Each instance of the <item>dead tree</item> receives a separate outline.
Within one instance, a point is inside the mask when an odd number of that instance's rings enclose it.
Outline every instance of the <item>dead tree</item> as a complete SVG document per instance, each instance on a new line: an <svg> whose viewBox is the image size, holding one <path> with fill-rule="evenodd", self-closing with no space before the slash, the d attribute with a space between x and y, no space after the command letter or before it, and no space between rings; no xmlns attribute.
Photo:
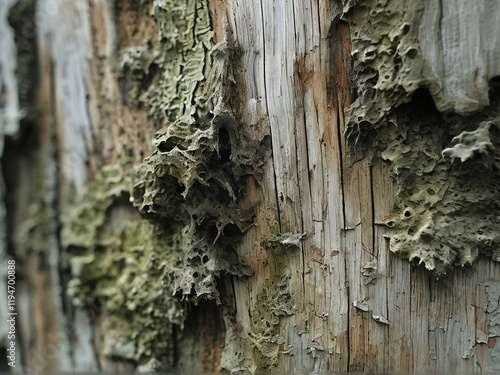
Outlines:
<svg viewBox="0 0 500 375"><path fill-rule="evenodd" d="M7 259L16 261L16 370L2 356L0 370L42 371L71 370L133 371L162 370L253 372L261 369L282 372L338 371L382 373L499 371L500 221L499 139L500 5L493 2L388 0L366 3L361 1L173 0L1 0L0 5L0 118L3 186L0 219L2 225L0 311L7 315ZM11 344L1 324L0 347L8 354Z"/></svg>

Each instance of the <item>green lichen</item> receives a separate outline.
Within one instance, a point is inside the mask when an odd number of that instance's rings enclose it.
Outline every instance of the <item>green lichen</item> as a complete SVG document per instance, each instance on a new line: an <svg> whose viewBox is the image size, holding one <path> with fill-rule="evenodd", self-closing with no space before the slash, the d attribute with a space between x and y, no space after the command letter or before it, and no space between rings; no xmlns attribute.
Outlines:
<svg viewBox="0 0 500 375"><path fill-rule="evenodd" d="M157 150L134 169L125 165L106 168L87 189L87 194L65 220L63 232L64 243L72 255L73 278L70 291L76 303L86 303L100 297L115 323L116 341L124 344L109 350L110 355L124 356L144 365L154 359L164 364L171 364L173 351L167 346L173 323L183 326L187 302L196 303L202 298L221 302L217 284L224 274L242 277L251 275L251 270L237 256L235 247L246 228L252 225L252 212L241 211L237 205L245 187L245 180L248 175L259 176L264 157L269 153L268 139L252 139L240 133L239 125L228 102L235 90L230 61L238 58L230 32L226 30L226 39L217 45L213 43L207 1L155 0L146 5L158 26L157 40L145 45L128 47L122 51L120 66L125 97L129 104L144 107L160 128L153 142ZM274 280L277 298L281 299L282 283L280 278ZM288 310L273 310L273 314L281 314Z"/></svg>
<svg viewBox="0 0 500 375"><path fill-rule="evenodd" d="M497 116L498 93L491 92L489 98L485 83L496 71L485 66L485 75L469 80L466 71L451 69L453 61L465 61L463 68L481 70L489 57L487 52L472 63L466 57L470 52L467 43L451 43L453 30L447 20L438 23L439 17L447 16L450 20L459 10L452 7L441 7L420 1L381 0L370 3L353 0L347 0L337 4L337 18L348 21L352 42L354 97L346 133L354 155L359 156L362 150L369 157L381 157L391 163L398 187L394 215L386 222L390 229L390 248L394 253L422 264L436 275L443 275L454 265L462 266L472 264L479 254L485 254L498 262L500 238L497 233L500 202L498 144L498 126L492 126ZM490 103L483 113L466 118L441 112L451 109L464 113L470 113ZM431 26L437 27L433 32L426 30ZM485 25L484 30L495 26ZM422 94L424 87L428 96Z"/></svg>
<svg viewBox="0 0 500 375"><path fill-rule="evenodd" d="M179 266L182 257L176 244L178 235L175 226L160 225L141 218L129 202L130 176L121 166L107 166L87 187L87 191L80 201L63 219L62 242L70 255L72 278L68 287L68 291L75 304L84 307L94 305L94 301L99 301L101 308L108 313L115 341L121 345L105 348L109 356L119 357L141 363L153 357L167 365L173 364L173 349L170 345L172 338L172 324L182 324L185 317L185 306L181 301L173 296L173 292L169 285L162 282L163 274Z"/></svg>
<svg viewBox="0 0 500 375"><path fill-rule="evenodd" d="M221 361L223 367L232 372L241 371L253 373L259 370L270 370L278 364L279 356L288 349L282 328L286 323L283 318L294 314L296 309L290 290L289 283L290 276L285 273L286 266L289 262L288 257L291 251L297 248L304 235L300 234L295 235L290 233L282 234L277 232L277 225L271 225L268 234L263 237L261 245L267 252L267 265L270 271L270 277L261 285L256 297L256 301L250 313L250 327L243 327L243 331L238 331L233 317L225 315L226 333L226 342ZM293 244L287 243L290 239L294 240Z"/></svg>
<svg viewBox="0 0 500 375"><path fill-rule="evenodd" d="M355 0L346 0L334 3L336 17L348 22L352 41L354 97L347 133L351 141L359 143L358 147L367 146L366 142L378 127L384 126L392 116L392 109L410 100L417 89L426 87L432 97L438 110L443 112L452 110L463 115L473 113L489 105L488 91L489 87L488 81L500 74L499 68L490 62L497 60L500 53L495 32L498 22L492 14L496 14L496 3L490 7L478 7L467 1L452 3L431 3L420 0L379 0L370 2ZM453 21L467 16L470 22L466 25ZM486 40L484 45L477 43L478 39Z"/></svg>
<svg viewBox="0 0 500 375"><path fill-rule="evenodd" d="M153 142L158 150L145 159L138 170L133 189L133 204L145 215L161 221L167 220L182 223L180 246L183 254L182 268L166 274L165 282L173 286L174 294L187 301L198 302L200 298L220 300L216 279L224 273L240 276L250 275L251 271L236 256L234 246L252 221L251 212L243 212L237 208L237 201L243 190L245 175L256 174L268 147L266 141L248 139L239 133L239 126L228 104L234 82L229 62L236 57L230 31L226 32L226 39L217 45L213 43L207 1L180 1L154 0L152 4L151 12L158 25L158 49L154 51L142 47L125 51L125 66L138 74L147 72L150 64L154 64L159 72L151 86L141 94L144 106L161 126Z"/></svg>
<svg viewBox="0 0 500 375"><path fill-rule="evenodd" d="M265 281L258 292L255 305L251 312L251 324L247 342L252 346L253 360L257 369L270 369L277 365L279 354L284 351L286 344L285 337L281 334L282 318L293 315L296 309L289 288L289 276L284 273L288 259L289 252L294 248L298 247L303 235L288 234L270 234L264 237L261 244L267 251L268 257L268 263L271 273L270 278Z"/></svg>
<svg viewBox="0 0 500 375"><path fill-rule="evenodd" d="M500 261L500 236L498 232L498 218L500 214L500 157L499 153L500 133L498 126L498 111L495 106L474 118L450 117L428 109L424 113L425 102L421 108L416 102L397 112L398 127L391 127L382 132L379 137L385 145L382 157L390 161L399 187L394 216L386 222L390 229L390 246L392 251L401 256L421 263L438 276L444 274L454 265L462 266L472 264L480 253L489 256L496 261ZM443 121L448 121L447 126L442 126Z"/></svg>
<svg viewBox="0 0 500 375"><path fill-rule="evenodd" d="M392 116L392 109L397 106L410 100L414 91L427 82L422 74L422 58L419 48L417 20L419 19L423 6L420 1L414 1L386 0L367 3L354 0L347 0L337 4L340 17L348 22L351 34L352 46L353 72L352 80L355 84L355 90L356 99L352 105L347 132L348 137L352 142L359 143L357 147L363 147L367 137L372 134L375 129L387 122Z"/></svg>
<svg viewBox="0 0 500 375"><path fill-rule="evenodd" d="M283 323L280 318L293 315L296 309L294 305L292 297L289 290L289 276L285 275L273 275L272 278L265 281L257 295L257 300L255 306L251 312L251 325L248 340L253 347L253 360L257 369L270 369L277 365L279 355L285 348L286 341L281 332Z"/></svg>

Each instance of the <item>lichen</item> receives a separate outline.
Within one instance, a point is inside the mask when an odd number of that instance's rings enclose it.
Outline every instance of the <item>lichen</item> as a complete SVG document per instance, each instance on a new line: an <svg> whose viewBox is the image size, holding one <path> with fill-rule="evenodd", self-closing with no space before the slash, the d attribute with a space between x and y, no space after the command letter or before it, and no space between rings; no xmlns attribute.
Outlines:
<svg viewBox="0 0 500 375"><path fill-rule="evenodd" d="M268 234L262 237L261 246L267 251L267 258L266 263L269 268L270 275L259 288L256 297L256 301L250 313L250 325L246 327L238 326L233 317L226 314L225 318L226 332L226 343L221 360L222 367L234 373L254 373L260 370L270 370L278 364L279 355L291 350L283 333L284 318L295 314L296 308L290 290L289 280L290 276L285 273L289 253L299 247L299 242L304 236L303 234L281 233L277 232L276 225L269 225Z"/></svg>
<svg viewBox="0 0 500 375"><path fill-rule="evenodd" d="M281 317L292 316L295 312L295 308L292 297L289 290L289 276L285 275L274 275L272 278L265 281L257 295L257 300L255 306L251 312L251 325L248 339L253 347L253 359L258 369L270 369L277 365L279 353L284 349L286 342L285 338L281 333Z"/></svg>
<svg viewBox="0 0 500 375"><path fill-rule="evenodd" d="M496 150L490 139L490 127L493 125L499 126L499 120L492 121L488 121L482 122L476 130L472 131L465 131L452 139L453 147L447 148L441 153L445 157L453 159L459 159L462 163L476 156L480 156L483 154L494 154ZM489 158L484 158L486 162Z"/></svg>
<svg viewBox="0 0 500 375"><path fill-rule="evenodd" d="M115 340L109 340L123 349L108 347L105 354L141 363L153 357L171 365L173 361L173 349L170 345L172 333L172 324L182 324L185 316L185 305L174 296L170 285L162 285L162 274L180 265L182 258L176 243L179 239L175 226L167 226L141 219L137 212L129 202L129 194L131 179L125 168L117 165L106 167L87 187L85 195L63 219L62 243L70 256L72 278L68 286L68 292L75 304L82 307L93 306L95 301L99 301L101 307L110 315L112 334Z"/></svg>
<svg viewBox="0 0 500 375"><path fill-rule="evenodd" d="M268 252L268 264L272 275L266 280L260 288L255 305L250 314L251 324L247 339L253 350L253 362L257 369L270 369L277 365L279 354L285 349L286 341L281 332L282 322L281 318L293 315L296 309L289 288L289 276L284 273L288 253L299 246L299 241L303 238L302 234L294 235L290 233L284 234L270 234L264 237L261 244ZM286 241L293 237L296 241L291 245Z"/></svg>
<svg viewBox="0 0 500 375"><path fill-rule="evenodd" d="M155 120L159 129L153 142L157 150L134 167L124 162L119 166L108 166L88 187L85 197L64 220L63 233L64 244L72 256L73 278L70 291L76 303L84 304L96 298L102 299L114 322L117 337L121 337L127 358L145 366L154 358L167 367L172 364L172 349L167 346L173 324L184 325L187 303L198 303L202 298L222 303L217 285L222 275L249 276L253 271L238 258L234 246L248 226L252 225L252 214L239 209L237 203L245 188L245 180L249 174L259 179L264 158L269 152L268 138L253 140L243 135L229 103L234 91L231 62L239 58L230 31L226 29L226 38L218 44L214 44L206 1L155 0L145 5L156 22L158 30L157 39L139 46L129 46L121 51L119 62L125 98L129 105L145 108Z"/></svg>
<svg viewBox="0 0 500 375"><path fill-rule="evenodd" d="M500 260L498 246L500 239L496 230L499 213L499 192L498 126L492 126L498 114L494 108L498 101L498 93L489 92L488 81L500 72L488 62L500 54L497 47L480 51L472 60L470 46L481 33L485 33L498 23L489 18L479 31L479 19L474 18L484 13L484 9L477 9L473 16L473 23L458 43L452 35L464 26L453 23L462 10L457 7L448 6L419 1L383 0L369 3L353 0L347 0L337 4L337 19L348 21L352 42L354 101L351 107L346 132L353 156L379 157L391 162L398 187L397 199L394 214L386 223L390 228L390 248L394 253L422 264L438 276L447 272L452 265L469 265L481 254L491 256L493 260ZM450 114L449 109L467 115L487 106L490 102L494 102L483 113L468 118ZM420 105L421 92L427 92L431 99ZM460 69L454 69L458 60L462 64Z"/></svg>
<svg viewBox="0 0 500 375"><path fill-rule="evenodd" d="M498 124L498 112L495 106L474 118L453 117L453 123L444 128L441 123L451 119L436 111L421 112L430 104L426 102L421 105L413 103L397 112L398 127L394 126L381 133L380 138L385 145L382 158L391 162L399 188L396 203L395 214L385 222L390 229L390 247L394 253L422 264L438 276L444 274L454 265L471 265L480 253L489 256L496 261L500 261L498 225L500 214L500 178L498 172L500 168L499 146L500 142Z"/></svg>
<svg viewBox="0 0 500 375"><path fill-rule="evenodd" d="M338 10L340 17L348 22L351 30L353 70L352 80L355 84L355 100L351 107L347 135L352 142L359 143L358 147L365 146L366 137L383 124L382 120L387 121L392 117L391 109L410 100L413 92L425 83L421 71L422 59L419 47L417 21L422 10L422 5L420 1L412 1L386 0L367 3L349 0L343 2L343 7Z"/></svg>
<svg viewBox="0 0 500 375"><path fill-rule="evenodd" d="M239 134L239 126L228 103L234 84L230 62L237 57L230 32L226 30L226 39L218 44L213 43L213 34L210 28L208 8L206 1L191 1L185 2L156 0L152 4L152 14L158 25L159 52L156 56L146 51L152 59L129 53L128 58L139 62L140 70L146 72L149 61L158 67L161 75L141 96L148 111L162 126L153 142L157 150L145 160L138 170L133 189L133 203L145 216L182 223L181 233L183 254L183 267L167 274L164 281L174 287L174 293L184 300L197 303L201 297L218 301L217 279L223 272L238 276L248 276L252 272L237 257L233 247L252 220L251 212L243 212L237 208L237 201L243 191L245 175L256 174L268 149L267 140L250 140Z"/></svg>
<svg viewBox="0 0 500 375"><path fill-rule="evenodd" d="M472 113L489 105L489 80L500 74L500 68L494 63L500 56L500 50L496 30L498 23L498 3L485 8L466 1L454 3L439 3L409 0L380 0L372 2L345 0L335 3L337 17L349 22L352 42L353 68L352 80L355 84L355 100L351 108L351 114L347 133L350 139L366 148L367 136L391 119L393 108L410 101L414 92L420 88L427 88L440 112L453 111L462 114ZM465 17L469 19L467 23L457 22Z"/></svg>

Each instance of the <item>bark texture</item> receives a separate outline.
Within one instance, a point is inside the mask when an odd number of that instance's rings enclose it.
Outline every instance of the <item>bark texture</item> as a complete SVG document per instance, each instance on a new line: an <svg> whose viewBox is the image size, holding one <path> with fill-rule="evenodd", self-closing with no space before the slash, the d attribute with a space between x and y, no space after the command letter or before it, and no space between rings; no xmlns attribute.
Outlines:
<svg viewBox="0 0 500 375"><path fill-rule="evenodd" d="M0 118L3 185L0 230L8 234L0 245L0 258L17 260L18 371L165 371L252 373L263 370L283 372L483 372L500 370L499 313L500 278L498 220L500 216L500 125L498 77L500 8L491 2L438 1L378 1L368 5L360 1L170 0L130 1L92 0L11 0L0 3ZM0 270L0 298L4 298L6 266ZM0 348L7 348L6 331L0 331Z"/></svg>

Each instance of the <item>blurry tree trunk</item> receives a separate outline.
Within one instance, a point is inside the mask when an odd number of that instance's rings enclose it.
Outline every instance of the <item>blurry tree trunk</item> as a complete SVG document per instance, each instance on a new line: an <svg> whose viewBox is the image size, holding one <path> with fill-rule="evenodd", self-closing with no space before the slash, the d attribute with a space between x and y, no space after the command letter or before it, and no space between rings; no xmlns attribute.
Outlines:
<svg viewBox="0 0 500 375"><path fill-rule="evenodd" d="M445 6L441 10L423 1L421 7L397 0L363 6L346 1L176 0L9 0L0 4L0 123L4 206L0 212L1 231L7 233L0 252L0 273L4 279L7 258L17 260L17 371L132 371L138 369L174 369L205 372L270 370L286 373L317 372L411 373L411 372L475 372L500 370L499 335L500 264L481 255L472 267L448 268L449 274L440 278L392 253L388 238L393 218L405 216L405 191L421 187L398 175L397 157L386 156L392 140L407 140L408 149L396 153L426 153L426 159L441 160L441 151L462 131L476 129L478 123L499 116L489 103L498 103L499 92L487 82L500 72L476 60L477 72L469 74L469 66L461 66L468 76L486 82L486 87L465 81L463 96L452 97L461 87L445 86L460 79L444 77L457 62L441 60L439 49L422 35L444 14L443 34L466 26L453 24L453 12ZM209 156L226 160L244 143L267 147L254 162L264 165L255 173L243 173L238 183L245 185L235 196L241 212L252 212L253 221L232 250L254 272L251 276L237 276L230 268L213 271L220 297L209 294L195 304L190 293L178 293L173 298L184 299L183 321L167 320L161 335L150 329L152 346L142 351L134 344L148 335L148 326L139 335L123 330L106 306L113 298L109 290L92 290L100 285L71 283L77 272L75 258L87 252L83 243L96 243L95 257L87 261L93 268L110 267L109 280L120 282L105 257L105 239L91 240L95 234L87 226L77 247L63 236L75 220L86 220L79 208L117 164L120 170L145 165L143 160L156 151L151 141L172 118L183 115L202 121L188 107L202 110L206 102L170 100L170 87L181 92L194 65L188 56L207 34L204 55L192 59L201 63L191 98L199 98L198 89L216 71L218 54L224 47L234 52L224 62L233 74L225 77L232 95L221 96L239 126L237 137L216 138L218 148ZM132 224L148 220L158 226L177 227L173 216L139 214L136 195L123 190L103 209L108 242L119 247L128 242L123 234ZM135 284L119 309L133 321L139 313L153 316L157 311L132 307ZM191 39L191 33L179 33L182 17L193 17L193 45L175 40L175 35ZM97 298L83 305L68 290L79 285ZM499 24L498 6L477 34L489 39L488 25ZM167 142L156 142L161 157L175 149L187 151ZM132 177L118 173L112 185L128 184ZM162 273L142 277L147 280L155 279L161 296ZM191 62L163 74L177 59ZM0 345L6 351L6 331L0 326ZM490 176L490 185L498 188L498 168ZM386 32L379 42L361 36ZM468 97L467 85L475 87L479 99ZM470 27L479 30L480 20L471 15ZM204 11L209 19L210 29L202 29ZM492 146L497 146L498 131L492 130ZM1 283L0 306L4 306L4 280ZM429 88L430 93L414 93L417 87ZM9 369L2 354L0 371ZM472 114L466 121L453 112ZM80 212L80 218L70 220L71 212ZM182 203L182 189L173 189ZM428 139L420 150L418 139ZM139 260L127 259L125 268ZM499 212L493 202L492 218ZM435 51L427 58L424 49ZM416 58L410 50L420 48Z"/></svg>

